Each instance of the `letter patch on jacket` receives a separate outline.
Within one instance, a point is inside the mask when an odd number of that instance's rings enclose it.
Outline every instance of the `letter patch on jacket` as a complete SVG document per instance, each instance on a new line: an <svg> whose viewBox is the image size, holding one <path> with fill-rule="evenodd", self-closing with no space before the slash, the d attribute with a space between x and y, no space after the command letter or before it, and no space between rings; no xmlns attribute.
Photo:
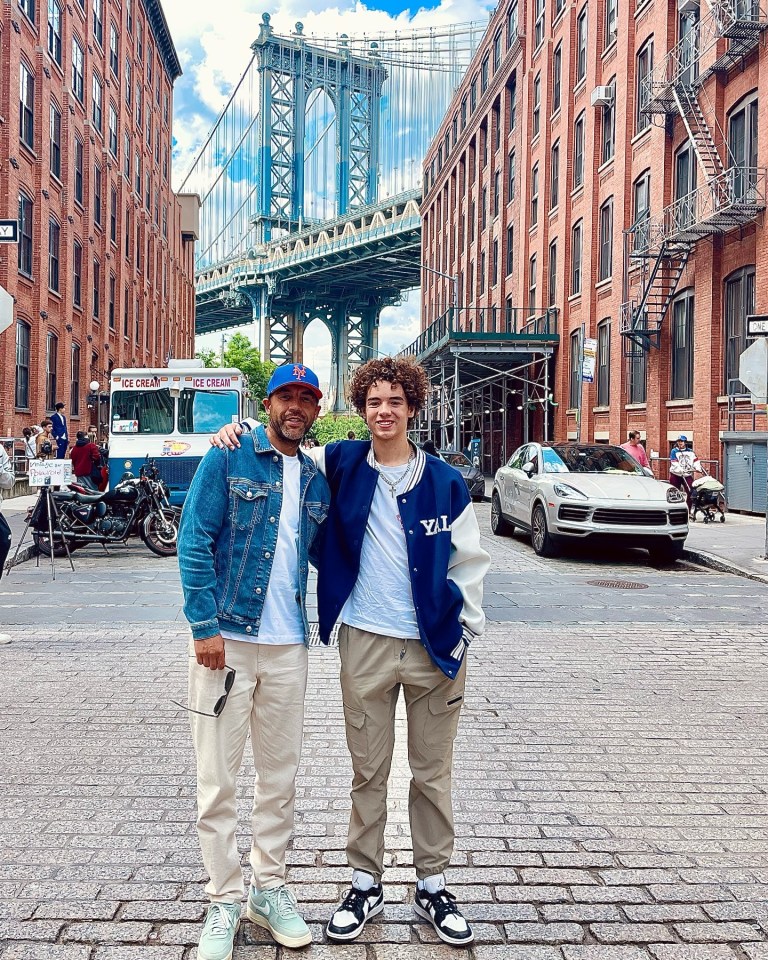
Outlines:
<svg viewBox="0 0 768 960"><path fill-rule="evenodd" d="M438 518L424 520L420 520L421 525L425 528L427 536L433 536L442 533L451 531L452 527L448 522L448 515L443 515Z"/></svg>

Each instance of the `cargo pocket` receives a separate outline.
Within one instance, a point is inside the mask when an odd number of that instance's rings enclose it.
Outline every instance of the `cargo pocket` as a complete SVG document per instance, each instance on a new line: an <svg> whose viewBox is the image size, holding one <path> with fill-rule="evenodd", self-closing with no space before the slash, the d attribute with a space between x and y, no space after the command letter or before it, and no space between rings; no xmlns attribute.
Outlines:
<svg viewBox="0 0 768 960"><path fill-rule="evenodd" d="M423 736L425 744L431 747L438 747L448 748L453 743L457 731L461 708L463 703L463 692L454 694L449 691L431 694L428 700L428 710L425 720Z"/></svg>
<svg viewBox="0 0 768 960"><path fill-rule="evenodd" d="M346 738L349 750L353 758L366 759L368 752L368 748L366 724L366 717L364 711L349 707L345 702L343 706L345 721Z"/></svg>

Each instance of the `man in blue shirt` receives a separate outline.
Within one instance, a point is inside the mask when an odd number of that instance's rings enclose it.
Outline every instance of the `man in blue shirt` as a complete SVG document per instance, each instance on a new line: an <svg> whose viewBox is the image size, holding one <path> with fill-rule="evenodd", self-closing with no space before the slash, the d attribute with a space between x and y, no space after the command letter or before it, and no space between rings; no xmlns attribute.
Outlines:
<svg viewBox="0 0 768 960"><path fill-rule="evenodd" d="M65 405L62 401L55 404L55 413L51 416L51 421L53 425L53 436L56 442L57 450L56 459L65 459L69 445L67 421L65 414Z"/></svg>

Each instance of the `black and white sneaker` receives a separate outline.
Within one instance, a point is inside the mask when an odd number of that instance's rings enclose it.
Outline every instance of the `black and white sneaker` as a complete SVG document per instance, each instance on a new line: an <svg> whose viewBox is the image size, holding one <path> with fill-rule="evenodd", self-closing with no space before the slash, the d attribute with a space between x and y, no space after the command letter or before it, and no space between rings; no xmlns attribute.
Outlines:
<svg viewBox="0 0 768 960"><path fill-rule="evenodd" d="M456 897L444 888L433 894L417 887L415 896L414 909L418 915L430 921L440 939L451 945L458 946L466 945L474 940L474 935L468 923L456 905Z"/></svg>
<svg viewBox="0 0 768 960"><path fill-rule="evenodd" d="M382 885L380 883L363 892L352 886L334 912L326 928L326 933L329 939L340 941L350 941L359 936L368 920L383 910L384 901Z"/></svg>

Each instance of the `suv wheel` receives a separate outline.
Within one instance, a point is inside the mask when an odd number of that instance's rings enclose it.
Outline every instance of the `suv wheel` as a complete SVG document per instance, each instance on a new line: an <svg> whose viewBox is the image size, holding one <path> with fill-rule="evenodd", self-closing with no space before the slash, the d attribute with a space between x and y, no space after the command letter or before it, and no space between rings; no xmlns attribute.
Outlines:
<svg viewBox="0 0 768 960"><path fill-rule="evenodd" d="M491 512L491 529L493 534L499 536L511 536L514 532L514 525L505 519L502 513L498 493L494 492L492 497Z"/></svg>
<svg viewBox="0 0 768 960"><path fill-rule="evenodd" d="M532 515L531 528L531 538L534 551L538 556L545 557L556 557L559 551L556 542L549 533L547 524L546 513L542 505L538 503L534 508Z"/></svg>

